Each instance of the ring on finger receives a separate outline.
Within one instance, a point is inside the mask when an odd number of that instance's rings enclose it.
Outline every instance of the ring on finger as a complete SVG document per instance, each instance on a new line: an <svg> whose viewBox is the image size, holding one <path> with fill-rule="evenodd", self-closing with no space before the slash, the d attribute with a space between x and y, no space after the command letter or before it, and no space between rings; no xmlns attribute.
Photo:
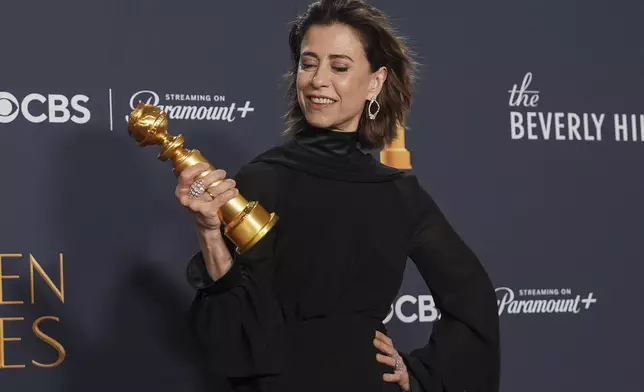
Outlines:
<svg viewBox="0 0 644 392"><path fill-rule="evenodd" d="M195 199L200 197L206 190L203 180L199 179L197 180L191 184L188 190L188 195L190 199Z"/></svg>
<svg viewBox="0 0 644 392"><path fill-rule="evenodd" d="M404 363L400 358L400 356L396 355L393 358L395 362L394 365L394 369L395 371L399 371L404 369Z"/></svg>
<svg viewBox="0 0 644 392"><path fill-rule="evenodd" d="M211 189L207 189L206 192L212 199L213 201L215 198L215 197L210 190Z"/></svg>

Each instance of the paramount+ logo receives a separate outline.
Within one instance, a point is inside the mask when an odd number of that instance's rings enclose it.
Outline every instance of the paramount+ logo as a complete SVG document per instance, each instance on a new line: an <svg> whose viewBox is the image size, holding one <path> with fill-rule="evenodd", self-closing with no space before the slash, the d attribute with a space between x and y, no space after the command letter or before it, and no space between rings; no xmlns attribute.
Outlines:
<svg viewBox="0 0 644 392"><path fill-rule="evenodd" d="M11 123L21 118L32 123L63 123L72 122L78 124L86 124L91 118L91 112L86 106L89 100L88 96L81 94L74 95L70 97L62 94L48 94L32 93L19 97L9 92L0 91L0 124L4 124Z"/></svg>

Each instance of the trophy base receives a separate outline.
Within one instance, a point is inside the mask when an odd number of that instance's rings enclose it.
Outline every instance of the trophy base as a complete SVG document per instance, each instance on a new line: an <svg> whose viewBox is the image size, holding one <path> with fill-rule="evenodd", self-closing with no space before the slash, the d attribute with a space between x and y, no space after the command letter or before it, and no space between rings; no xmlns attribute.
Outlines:
<svg viewBox="0 0 644 392"><path fill-rule="evenodd" d="M238 246L235 251L239 254L242 254L252 247L264 237L266 233L272 229L278 220L280 218L274 213L270 213L270 218L266 224L258 231L256 235L251 238L247 243L242 246Z"/></svg>
<svg viewBox="0 0 644 392"><path fill-rule="evenodd" d="M399 148L392 148L381 151L380 155L381 163L385 164L385 165L403 170L412 168L410 152L405 149Z"/></svg>

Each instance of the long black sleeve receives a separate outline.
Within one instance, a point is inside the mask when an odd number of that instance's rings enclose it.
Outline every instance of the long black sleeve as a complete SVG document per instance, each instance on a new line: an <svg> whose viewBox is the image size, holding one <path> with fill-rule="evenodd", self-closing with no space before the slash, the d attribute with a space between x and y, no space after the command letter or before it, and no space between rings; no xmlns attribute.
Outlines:
<svg viewBox="0 0 644 392"><path fill-rule="evenodd" d="M196 289L196 295L189 311L189 317L192 329L206 359L209 370L215 374L234 377L275 374L280 372L279 364L275 361L271 352L271 332L282 323L280 307L273 288L274 262L273 253L279 222L268 234L250 250L240 255L233 253L234 245L228 241L229 248L234 258L233 265L225 275L213 282L208 274L200 251L188 262L187 273L188 282ZM241 195L250 201L256 200L269 211L274 211L276 203L275 184L271 182L270 171L265 171L262 164L249 164L241 169L234 178Z"/></svg>
<svg viewBox="0 0 644 392"><path fill-rule="evenodd" d="M499 325L495 291L491 280L477 257L453 229L429 194L421 188L414 176L409 176L404 187L410 202L412 216L416 216L413 228L409 256L417 267L433 296L442 317L434 323L428 343L423 347L402 356L412 374L418 379L424 392L498 392L500 373L500 348Z"/></svg>

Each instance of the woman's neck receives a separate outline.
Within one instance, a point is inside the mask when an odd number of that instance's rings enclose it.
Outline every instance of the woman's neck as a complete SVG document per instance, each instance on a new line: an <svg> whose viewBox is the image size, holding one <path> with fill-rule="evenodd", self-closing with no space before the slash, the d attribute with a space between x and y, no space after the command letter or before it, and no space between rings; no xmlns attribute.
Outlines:
<svg viewBox="0 0 644 392"><path fill-rule="evenodd" d="M308 125L295 135L295 141L299 144L307 149L311 152L316 154L331 157L346 157L358 151L358 135L356 131L347 131L339 129L323 128Z"/></svg>
<svg viewBox="0 0 644 392"><path fill-rule="evenodd" d="M358 132L355 130L344 130L337 128L328 128L330 131L344 133L351 133Z"/></svg>

